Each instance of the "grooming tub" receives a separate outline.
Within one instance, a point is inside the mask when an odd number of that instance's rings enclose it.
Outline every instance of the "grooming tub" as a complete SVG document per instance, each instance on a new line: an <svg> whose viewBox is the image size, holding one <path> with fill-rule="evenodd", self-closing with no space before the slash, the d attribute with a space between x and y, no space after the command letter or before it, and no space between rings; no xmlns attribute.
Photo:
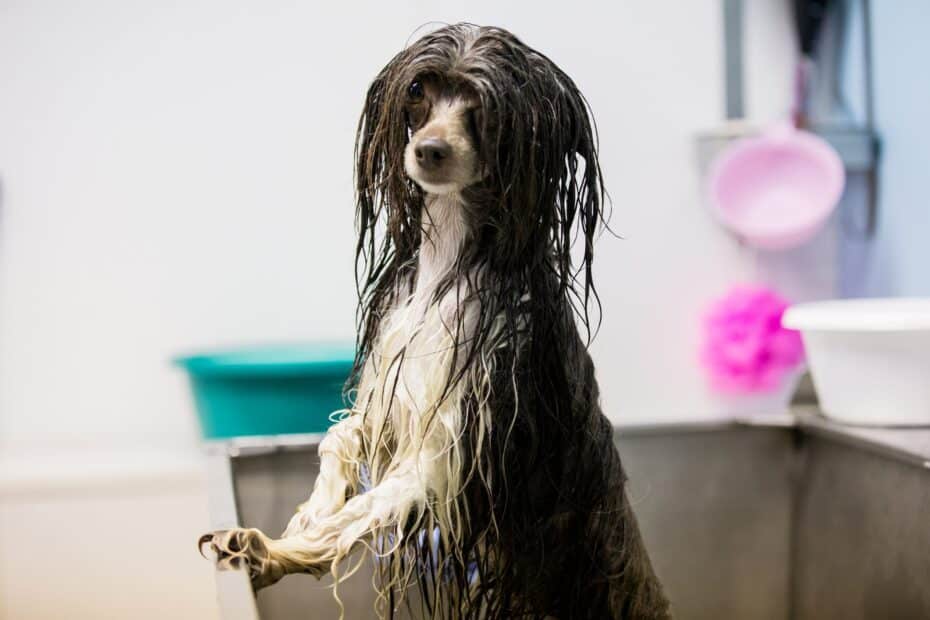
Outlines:
<svg viewBox="0 0 930 620"><path fill-rule="evenodd" d="M809 408L799 410L794 418L768 419L764 425L734 422L626 427L617 430L616 440L630 479L629 493L656 570L665 587L676 619L806 619L930 618L930 529L925 522L930 510L930 430L868 429L839 426ZM317 471L319 434L210 443L211 510L216 528L244 525L280 533L297 505L307 498ZM320 581L305 575L290 576L254 596L244 572L217 572L218 594L224 620L270 620L339 618L329 578ZM373 617L371 573L367 567L339 586L347 620Z"/></svg>

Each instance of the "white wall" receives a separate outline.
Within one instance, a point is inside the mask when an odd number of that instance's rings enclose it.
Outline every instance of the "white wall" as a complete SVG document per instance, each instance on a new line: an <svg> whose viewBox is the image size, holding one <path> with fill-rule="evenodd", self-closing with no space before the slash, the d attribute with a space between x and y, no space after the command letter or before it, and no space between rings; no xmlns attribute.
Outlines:
<svg viewBox="0 0 930 620"><path fill-rule="evenodd" d="M708 217L701 204L692 136L718 123L723 112L719 2L505 3L490 0L326 3L104 0L83 3L5 0L0 8L0 447L12 479L25 477L26 463L44 459L63 471L96 460L118 469L124 452L155 453L154 468L190 461L197 439L183 377L167 363L171 355L194 348L273 340L351 337L354 313L352 155L356 119L368 82L421 23L464 19L508 27L558 62L578 83L594 107L601 134L603 166L614 205L613 228L626 239L603 238L596 268L606 313L595 352L607 413L620 422L715 415L717 406L707 393L695 360L697 316L709 298L752 273L744 254ZM786 110L791 54L783 6L758 0L748 7L747 99L755 116L771 119ZM156 527L161 515L147 515Z"/></svg>
<svg viewBox="0 0 930 620"><path fill-rule="evenodd" d="M930 6L926 3L873 3L872 22L875 124L883 145L879 171L876 235L860 242L843 272L844 287L853 296L930 296L930 246L926 243L930 230L930 200L927 189L927 173L930 162L930 125L927 121L930 104L930 82L926 78L926 60L930 55L930 43L925 34L930 24ZM851 52L848 61L851 78L862 74L861 56ZM852 17L861 17L861 10Z"/></svg>
<svg viewBox="0 0 930 620"><path fill-rule="evenodd" d="M17 483L8 478L0 480L0 617L4 620L164 620L209 620L217 617L212 566L197 555L194 543L206 527L205 482L200 469L185 468L167 472L163 464L149 475L138 471L117 478L109 471L97 476L42 478L35 476Z"/></svg>
<svg viewBox="0 0 930 620"><path fill-rule="evenodd" d="M187 2L155 8L151 3L100 0L79 6L64 2L6 3L0 24L0 174L3 190L0 224L0 443L5 450L36 449L53 443L76 448L141 442L149 446L190 446L195 435L184 383L167 360L178 351L220 344L299 338L350 337L353 328L351 151L356 118L367 82L418 25L432 18L501 24L551 55L576 79L595 108L602 136L604 169L615 206L613 226L626 240L602 239L597 270L605 303L604 328L597 348L608 411L618 419L707 414L709 405L693 358L695 317L707 297L745 273L737 248L701 210L691 136L717 122L722 109L719 17L716 3L631 3L544 8L476 1L433 5L270 3ZM765 100L774 115L781 104L773 97L791 59L779 59L772 26L784 22L763 4L751 4L748 30L750 71L750 104Z"/></svg>

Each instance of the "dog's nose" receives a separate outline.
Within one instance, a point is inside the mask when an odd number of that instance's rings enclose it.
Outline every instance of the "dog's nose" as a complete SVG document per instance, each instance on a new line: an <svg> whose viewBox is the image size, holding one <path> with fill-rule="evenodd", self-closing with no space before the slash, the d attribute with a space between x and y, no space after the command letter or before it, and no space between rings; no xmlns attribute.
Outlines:
<svg viewBox="0 0 930 620"><path fill-rule="evenodd" d="M420 141L415 148L415 155L419 166L426 170L433 170L438 169L451 153L451 146L444 140L436 138L427 138Z"/></svg>

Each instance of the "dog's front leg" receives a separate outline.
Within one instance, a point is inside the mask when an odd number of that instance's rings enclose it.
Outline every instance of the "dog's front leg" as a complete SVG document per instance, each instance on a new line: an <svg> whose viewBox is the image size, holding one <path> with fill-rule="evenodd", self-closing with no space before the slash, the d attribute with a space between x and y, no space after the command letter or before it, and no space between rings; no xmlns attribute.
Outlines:
<svg viewBox="0 0 930 620"><path fill-rule="evenodd" d="M310 498L300 506L284 532L282 538L293 536L340 510L359 486L358 471L362 447L361 431L363 423L363 415L353 414L332 426L319 445L320 467ZM276 542L259 530L250 528L237 528L205 534L199 541L200 547L208 543L217 555L217 565L222 568L248 567L259 587L275 582L283 575L283 568L276 565L270 557L270 547Z"/></svg>
<svg viewBox="0 0 930 620"><path fill-rule="evenodd" d="M318 447L320 462L319 472L309 499L298 507L296 514L292 517L281 538L286 538L307 530L342 508L350 497L358 492L360 484L360 458L362 454L362 438L361 431L364 419L361 414L355 413L332 426Z"/></svg>
<svg viewBox="0 0 930 620"><path fill-rule="evenodd" d="M385 533L384 541L390 544L391 534L398 543L405 533L397 528L409 521L409 517L424 509L427 496L421 474L414 466L406 471L395 473L366 493L352 497L336 512L313 523L311 528L277 540L270 539L256 529L236 529L208 534L201 539L201 544L208 543L216 554L218 565L249 569L255 587L260 588L274 583L287 574L298 573L309 573L318 577L334 569L339 562L348 557L373 534Z"/></svg>

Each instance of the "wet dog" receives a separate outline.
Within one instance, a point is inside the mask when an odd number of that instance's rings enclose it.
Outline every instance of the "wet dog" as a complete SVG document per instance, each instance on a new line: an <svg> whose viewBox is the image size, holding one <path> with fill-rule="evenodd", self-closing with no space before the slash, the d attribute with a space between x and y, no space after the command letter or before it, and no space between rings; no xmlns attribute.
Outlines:
<svg viewBox="0 0 930 620"><path fill-rule="evenodd" d="M550 60L503 29L457 24L432 32L397 54L371 84L359 124L356 147L359 307L358 353L350 385L352 403L319 446L321 469L313 491L278 540L250 528L211 533L203 537L223 564L247 567L257 588L293 573L346 575L345 561L362 548L374 553L379 616L393 616L404 601L429 618L665 618L669 607L653 571L625 492L625 478L610 424L601 411L593 364L586 349L600 309L592 277L595 237L603 225L604 191L598 159L596 130L586 101L572 80Z"/></svg>

